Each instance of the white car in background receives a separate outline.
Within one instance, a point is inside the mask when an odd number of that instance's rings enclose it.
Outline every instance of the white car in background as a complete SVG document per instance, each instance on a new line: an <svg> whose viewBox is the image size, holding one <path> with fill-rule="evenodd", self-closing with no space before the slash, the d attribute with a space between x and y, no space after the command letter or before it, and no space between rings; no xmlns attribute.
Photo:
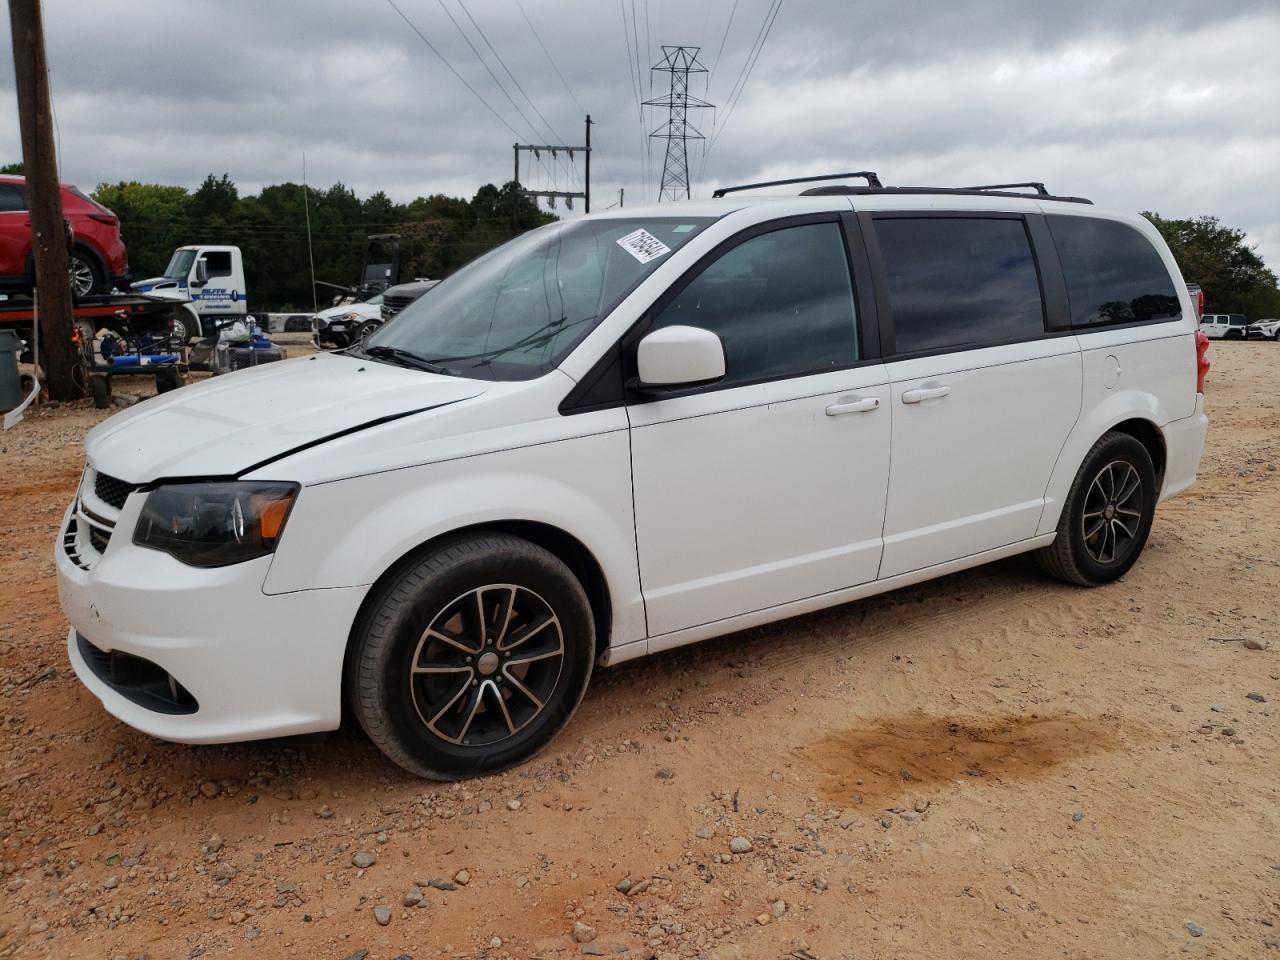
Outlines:
<svg viewBox="0 0 1280 960"><path fill-rule="evenodd" d="M530 758L569 723L596 668L910 585L1015 554L1030 553L1051 576L1086 587L1120 579L1142 554L1157 505L1192 485L1205 441L1206 338L1170 250L1146 218L1039 191L888 187L867 173L869 187L827 186L779 198L722 189L721 199L612 210L535 229L472 261L356 346L231 374L142 402L95 427L85 439L87 466L55 546L60 601L70 623L68 655L78 677L115 717L158 738L209 744L335 729L349 713L390 759L416 774L445 780L499 771ZM1153 563L1182 563L1167 539Z"/></svg>
<svg viewBox="0 0 1280 960"><path fill-rule="evenodd" d="M382 323L381 310L384 295L380 293L365 301L339 305L320 311L315 318L315 331L318 344L322 346L329 344L340 347L347 346Z"/></svg>
<svg viewBox="0 0 1280 960"><path fill-rule="evenodd" d="M1248 339L1268 339L1280 341L1280 319L1269 318L1257 321L1248 325L1246 335Z"/></svg>

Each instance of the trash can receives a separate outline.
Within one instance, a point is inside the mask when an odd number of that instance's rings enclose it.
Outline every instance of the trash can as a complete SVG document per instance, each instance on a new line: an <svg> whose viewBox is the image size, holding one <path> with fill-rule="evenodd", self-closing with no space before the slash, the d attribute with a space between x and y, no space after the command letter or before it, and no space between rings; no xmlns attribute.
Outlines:
<svg viewBox="0 0 1280 960"><path fill-rule="evenodd" d="M7 412L21 405L23 397L18 366L18 358L22 350L22 342L14 331L9 329L0 329L0 412Z"/></svg>

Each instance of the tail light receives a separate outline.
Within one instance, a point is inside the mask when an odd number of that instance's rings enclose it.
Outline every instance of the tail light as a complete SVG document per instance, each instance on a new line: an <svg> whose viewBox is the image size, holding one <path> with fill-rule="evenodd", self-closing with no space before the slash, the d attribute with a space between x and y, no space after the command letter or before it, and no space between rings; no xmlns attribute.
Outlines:
<svg viewBox="0 0 1280 960"><path fill-rule="evenodd" d="M1205 380L1211 364L1207 355L1209 346L1209 339L1205 333L1198 330L1195 334L1196 358L1196 391L1200 394L1204 394Z"/></svg>
<svg viewBox="0 0 1280 960"><path fill-rule="evenodd" d="M1202 318L1204 314L1205 304L1205 295L1203 289L1199 289L1197 292L1197 301L1196 306L1197 318L1198 320Z"/></svg>

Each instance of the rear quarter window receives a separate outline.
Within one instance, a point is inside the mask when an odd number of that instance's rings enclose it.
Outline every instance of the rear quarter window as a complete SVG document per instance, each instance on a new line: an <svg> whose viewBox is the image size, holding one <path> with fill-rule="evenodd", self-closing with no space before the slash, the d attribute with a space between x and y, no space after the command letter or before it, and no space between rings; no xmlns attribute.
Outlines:
<svg viewBox="0 0 1280 960"><path fill-rule="evenodd" d="M1181 318L1181 307L1173 280L1160 256L1147 238L1133 227L1120 222L1080 216L1048 215L1047 220L1058 251L1066 283L1073 327L1087 327L1175 320Z"/></svg>

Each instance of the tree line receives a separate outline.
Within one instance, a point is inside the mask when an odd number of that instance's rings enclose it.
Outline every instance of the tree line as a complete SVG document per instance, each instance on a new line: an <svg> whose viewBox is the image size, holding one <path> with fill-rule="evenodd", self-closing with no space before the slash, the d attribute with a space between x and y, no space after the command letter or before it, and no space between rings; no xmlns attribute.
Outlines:
<svg viewBox="0 0 1280 960"><path fill-rule="evenodd" d="M175 246L191 244L236 244L243 250L251 305L257 310L306 310L312 303L306 224L309 204L316 279L354 286L363 265L369 234L397 233L401 236L402 278L440 278L516 234L556 219L523 195L517 198L516 226L512 227L513 183L481 186L470 200L435 194L399 205L380 190L363 200L341 182L323 190L305 187L291 182L267 187L255 195L242 196L228 176L208 176L198 189L133 182L99 183L92 197L119 215L135 278L161 274ZM1280 293L1275 272L1268 268L1242 230L1223 225L1217 217L1169 218L1150 212L1144 214L1164 236L1187 282L1198 282L1205 291L1207 312L1245 314L1251 319L1280 317ZM22 173L21 163L0 167L0 173ZM331 297L322 286L317 294L323 306Z"/></svg>
<svg viewBox="0 0 1280 960"><path fill-rule="evenodd" d="M440 278L516 234L556 219L523 195L518 198L514 229L512 220L513 184L483 185L470 200L435 193L401 205L380 191L362 199L340 182L325 190L289 183L269 186L252 195L242 195L228 176L209 175L198 189L133 182L100 183L91 196L120 217L133 277L138 279L162 274L175 247L194 244L238 245L243 252L249 298L252 310L309 311L313 301L307 239L309 218L316 279L354 287L363 268L369 235L399 233L402 256L401 279ZM316 294L322 308L330 302L334 291L319 287Z"/></svg>

